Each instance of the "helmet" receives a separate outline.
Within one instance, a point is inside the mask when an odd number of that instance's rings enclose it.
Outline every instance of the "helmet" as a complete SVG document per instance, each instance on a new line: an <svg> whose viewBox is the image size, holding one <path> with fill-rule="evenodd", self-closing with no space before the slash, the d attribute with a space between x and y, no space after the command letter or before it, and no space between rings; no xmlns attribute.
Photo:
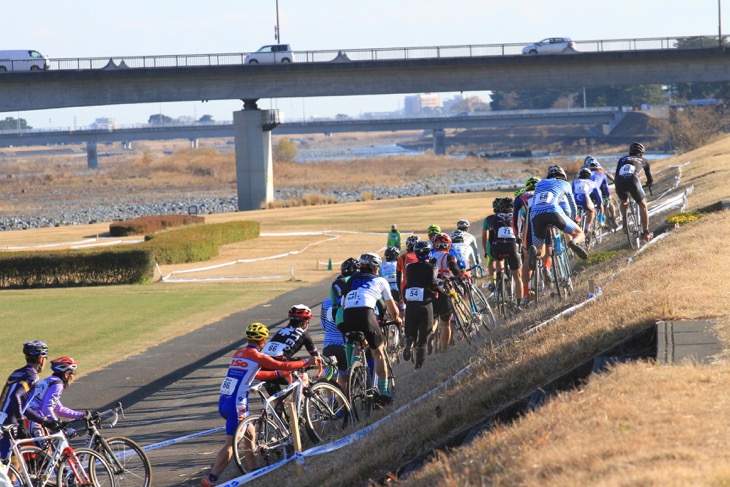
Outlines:
<svg viewBox="0 0 730 487"><path fill-rule="evenodd" d="M77 368L77 363L73 358L66 356L61 357L51 361L51 369L55 372L64 372L69 371L74 374Z"/></svg>
<svg viewBox="0 0 730 487"><path fill-rule="evenodd" d="M501 206L501 204L502 198L500 197L493 199L492 207L495 212L498 211Z"/></svg>
<svg viewBox="0 0 730 487"><path fill-rule="evenodd" d="M440 249L447 250L451 247L452 241L449 235L444 233L440 233L434 237L433 242L433 247L436 249Z"/></svg>
<svg viewBox="0 0 730 487"><path fill-rule="evenodd" d="M526 190L526 188L519 188L514 192L514 196L517 197L523 194Z"/></svg>
<svg viewBox="0 0 730 487"><path fill-rule="evenodd" d="M246 335L247 339L254 341L259 341L264 339L269 336L269 331L267 327L263 324L258 322L254 322L249 325L246 331Z"/></svg>
<svg viewBox="0 0 730 487"><path fill-rule="evenodd" d="M563 168L557 165L554 165L549 167L547 174L547 178L555 178L560 179L567 180L567 176Z"/></svg>
<svg viewBox="0 0 730 487"><path fill-rule="evenodd" d="M414 246L414 251L419 261L422 261L427 259L433 249L433 246L431 242L427 240L418 240Z"/></svg>
<svg viewBox="0 0 730 487"><path fill-rule="evenodd" d="M598 169L602 167L597 159L593 158L590 158L590 159L586 164L587 167L592 170Z"/></svg>
<svg viewBox="0 0 730 487"><path fill-rule="evenodd" d="M385 249L384 255L387 261L392 261L397 259L400 254L400 250L396 246L392 246Z"/></svg>
<svg viewBox="0 0 730 487"><path fill-rule="evenodd" d="M642 156L645 152L645 148L642 144L637 142L634 142L630 145L629 150L629 154L632 155L637 155Z"/></svg>
<svg viewBox="0 0 730 487"><path fill-rule="evenodd" d="M505 198L501 198L500 205L499 209L506 209L513 208L514 204L514 200L510 197L503 197Z"/></svg>
<svg viewBox="0 0 730 487"><path fill-rule="evenodd" d="M463 243L464 241L464 233L462 230L456 229L458 230L454 230L451 234L451 237L452 243Z"/></svg>
<svg viewBox="0 0 730 487"><path fill-rule="evenodd" d="M466 219L462 219L457 222L457 229L464 231L468 231L468 230L470 226L470 222Z"/></svg>
<svg viewBox="0 0 730 487"><path fill-rule="evenodd" d="M585 159L584 160L584 164L587 165L588 165L591 160L595 160L594 159L592 155L587 155Z"/></svg>
<svg viewBox="0 0 730 487"><path fill-rule="evenodd" d="M585 167L581 168L577 176L581 179L590 179L592 172L588 167Z"/></svg>
<svg viewBox="0 0 730 487"><path fill-rule="evenodd" d="M529 177L525 183L525 190L528 191L532 191L534 190L536 185L541 179L537 177Z"/></svg>
<svg viewBox="0 0 730 487"><path fill-rule="evenodd" d="M299 304L291 307L288 313L288 317L293 320L301 321L306 320L311 320L313 315L311 309L307 306L303 304Z"/></svg>
<svg viewBox="0 0 730 487"><path fill-rule="evenodd" d="M48 348L47 344L41 341L32 341L24 343L23 348L23 355L30 356L38 358L48 356Z"/></svg>
<svg viewBox="0 0 730 487"><path fill-rule="evenodd" d="M340 267L342 275L346 277L351 275L359 271L359 267L360 265L359 260L351 257L342 262Z"/></svg>
<svg viewBox="0 0 730 487"><path fill-rule="evenodd" d="M427 230L427 234L430 235L434 234L441 233L441 229L440 226L436 225L430 225Z"/></svg>
<svg viewBox="0 0 730 487"><path fill-rule="evenodd" d="M419 241L419 238L415 235L410 235L406 240L405 244L406 246L406 250L410 252L414 250L414 247L415 243Z"/></svg>
<svg viewBox="0 0 730 487"><path fill-rule="evenodd" d="M361 268L366 266L369 267L378 267L382 264L382 260L377 254L373 253L365 253L360 256L360 264Z"/></svg>

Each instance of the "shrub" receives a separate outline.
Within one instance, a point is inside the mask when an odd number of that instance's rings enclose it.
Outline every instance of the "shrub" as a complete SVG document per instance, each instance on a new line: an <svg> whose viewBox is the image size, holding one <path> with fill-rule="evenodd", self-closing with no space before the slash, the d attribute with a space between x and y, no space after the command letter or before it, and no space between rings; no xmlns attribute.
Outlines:
<svg viewBox="0 0 730 487"><path fill-rule="evenodd" d="M296 144L292 141L288 139L281 139L273 148L272 159L276 161L283 162L291 162L297 157L298 151Z"/></svg>
<svg viewBox="0 0 730 487"><path fill-rule="evenodd" d="M687 223L698 220L705 215L701 213L696 211L690 211L692 212L676 213L668 216L666 220L669 224L677 224L681 225Z"/></svg>
<svg viewBox="0 0 730 487"><path fill-rule="evenodd" d="M155 233L167 229L185 225L197 224L204 223L204 218L192 215L161 215L157 216L150 216L142 217L127 221L117 222L110 224L110 235L114 237L120 237L132 235L139 235Z"/></svg>

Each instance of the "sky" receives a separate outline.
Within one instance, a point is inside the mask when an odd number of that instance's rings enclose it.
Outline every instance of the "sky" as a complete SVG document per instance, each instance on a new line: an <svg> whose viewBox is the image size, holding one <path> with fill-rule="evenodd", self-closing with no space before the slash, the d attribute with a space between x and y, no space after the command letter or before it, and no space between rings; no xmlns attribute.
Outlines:
<svg viewBox="0 0 730 487"><path fill-rule="evenodd" d="M516 0L374 0L351 2L332 0L278 0L280 42L291 44L293 50L317 50L513 43L529 43L551 36L567 36L575 40L585 40L717 35L720 27L730 33L730 1L716 0ZM3 27L0 31L0 49L34 49L51 58L66 58L251 52L266 44L275 43L277 0L125 0L121 2L102 2L98 0L41 0L36 2L4 2L0 9ZM0 113L0 119L21 117L35 128L79 127L91 124L98 117L113 117L119 125L146 123L151 115L160 113L172 117L212 115L215 121L232 121L232 113L243 108L240 100L123 105ZM343 97L297 98L259 101L259 108L278 108L286 119L334 116L341 113L354 116L367 112L393 111L403 107L404 94ZM467 93L486 98L487 92ZM442 94L442 99L452 98L455 93Z"/></svg>

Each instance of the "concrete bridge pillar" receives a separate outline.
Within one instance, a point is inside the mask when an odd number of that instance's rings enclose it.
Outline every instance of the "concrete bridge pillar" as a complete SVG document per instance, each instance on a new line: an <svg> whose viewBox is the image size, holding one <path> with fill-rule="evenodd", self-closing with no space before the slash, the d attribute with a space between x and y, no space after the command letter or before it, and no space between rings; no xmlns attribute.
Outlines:
<svg viewBox="0 0 730 487"><path fill-rule="evenodd" d="M433 149L435 155L446 155L446 137L444 129L433 129Z"/></svg>
<svg viewBox="0 0 730 487"><path fill-rule="evenodd" d="M87 142L87 169L98 169L98 151L96 142Z"/></svg>
<svg viewBox="0 0 730 487"><path fill-rule="evenodd" d="M271 139L271 130L278 125L278 110L259 110L254 100L244 100L244 109L233 113L234 137L236 152L236 169L237 179L238 209L242 211L262 209L273 200L273 169Z"/></svg>
<svg viewBox="0 0 730 487"><path fill-rule="evenodd" d="M199 139L197 138L192 138L188 140L190 140L192 150L193 149L198 149L199 147Z"/></svg>

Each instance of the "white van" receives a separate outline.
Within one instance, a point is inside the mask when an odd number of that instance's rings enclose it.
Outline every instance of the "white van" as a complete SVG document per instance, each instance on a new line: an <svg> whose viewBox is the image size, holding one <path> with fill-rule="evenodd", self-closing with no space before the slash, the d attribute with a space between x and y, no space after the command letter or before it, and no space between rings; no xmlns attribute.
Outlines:
<svg viewBox="0 0 730 487"><path fill-rule="evenodd" d="M37 51L33 50L0 50L0 72L11 71L31 71L48 70L50 66L48 58Z"/></svg>
<svg viewBox="0 0 730 487"><path fill-rule="evenodd" d="M245 64L274 63L289 63L293 61L293 54L289 44L275 44L264 46L254 53L249 54L245 57L244 62Z"/></svg>

